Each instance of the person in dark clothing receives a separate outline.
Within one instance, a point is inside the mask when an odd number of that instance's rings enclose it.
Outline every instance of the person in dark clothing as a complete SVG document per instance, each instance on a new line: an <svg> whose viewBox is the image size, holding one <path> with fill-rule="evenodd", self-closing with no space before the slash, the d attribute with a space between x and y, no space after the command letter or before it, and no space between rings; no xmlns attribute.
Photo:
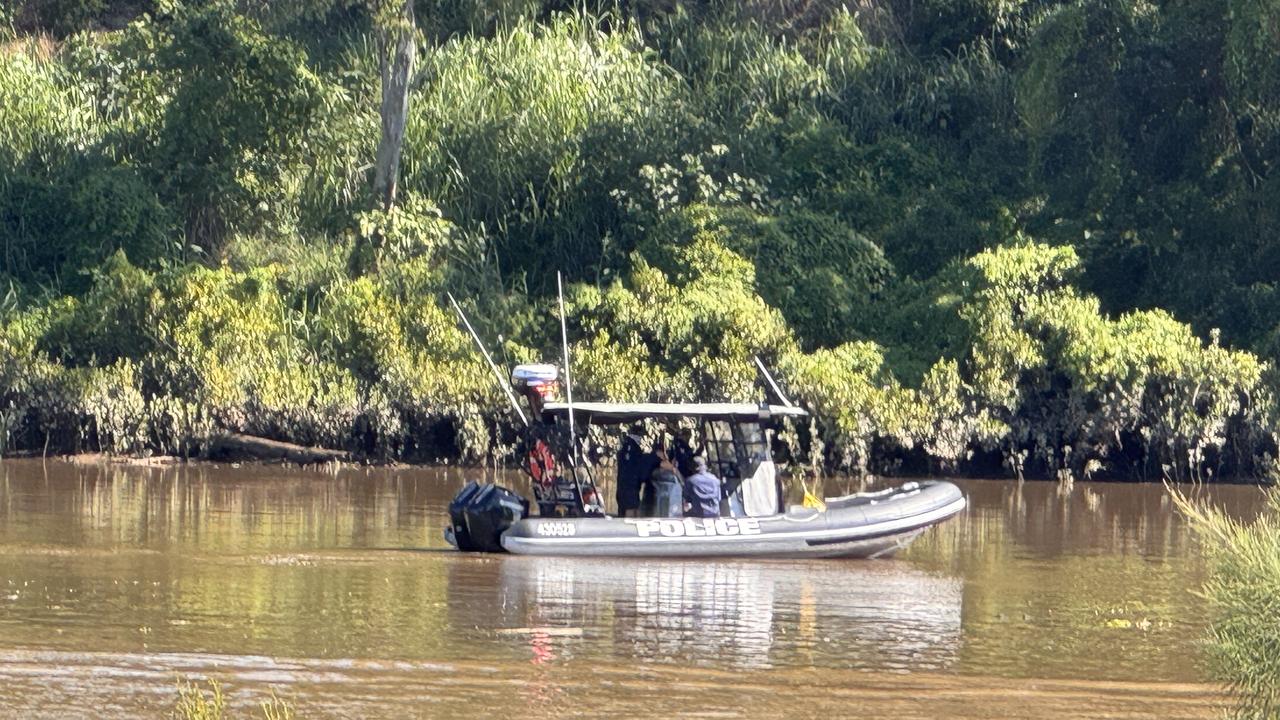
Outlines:
<svg viewBox="0 0 1280 720"><path fill-rule="evenodd" d="M697 455L692 461L695 472L685 477L683 493L686 507L686 516L691 517L711 518L720 516L721 480L708 472L705 459Z"/></svg>
<svg viewBox="0 0 1280 720"><path fill-rule="evenodd" d="M643 446L641 434L644 430L638 426L634 426L623 439L618 461L616 497L617 503L617 514L624 517L635 516L641 505L641 486L648 482L658 463L658 458L651 452L646 451Z"/></svg>
<svg viewBox="0 0 1280 720"><path fill-rule="evenodd" d="M693 431L687 428L681 428L678 433L671 449L671 456L674 463L681 476L687 478L696 472L694 461L697 454L692 444Z"/></svg>

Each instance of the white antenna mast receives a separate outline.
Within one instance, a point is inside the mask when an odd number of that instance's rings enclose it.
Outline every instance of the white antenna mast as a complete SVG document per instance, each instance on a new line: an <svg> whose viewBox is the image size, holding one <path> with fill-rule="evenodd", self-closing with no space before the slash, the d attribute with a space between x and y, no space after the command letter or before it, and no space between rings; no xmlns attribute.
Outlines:
<svg viewBox="0 0 1280 720"><path fill-rule="evenodd" d="M575 468L578 466L578 451L575 430L575 423L573 407L572 380L570 366L570 355L567 337L567 328L563 292L562 276L558 270L557 277L558 295L561 327L565 378L571 448L571 454Z"/></svg>
<svg viewBox="0 0 1280 720"><path fill-rule="evenodd" d="M505 392L511 404L525 426L529 426L529 421L520 407L511 388L509 383L498 368L476 332L471 325L456 300L451 293L445 292L454 308L488 363L499 385Z"/></svg>

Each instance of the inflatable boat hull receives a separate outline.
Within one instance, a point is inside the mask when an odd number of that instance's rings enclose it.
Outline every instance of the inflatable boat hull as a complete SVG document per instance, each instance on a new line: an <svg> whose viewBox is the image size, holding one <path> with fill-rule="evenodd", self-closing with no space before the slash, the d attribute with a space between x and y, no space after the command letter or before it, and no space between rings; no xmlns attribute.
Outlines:
<svg viewBox="0 0 1280 720"><path fill-rule="evenodd" d="M961 512L967 504L961 491L952 483L935 481L909 484L883 492L828 499L826 511L795 507L783 514L753 518L683 518L661 519L583 518L528 518L518 521L503 533L500 543L509 553L529 555L646 557L853 557L870 558L887 556L907 546L920 532Z"/></svg>

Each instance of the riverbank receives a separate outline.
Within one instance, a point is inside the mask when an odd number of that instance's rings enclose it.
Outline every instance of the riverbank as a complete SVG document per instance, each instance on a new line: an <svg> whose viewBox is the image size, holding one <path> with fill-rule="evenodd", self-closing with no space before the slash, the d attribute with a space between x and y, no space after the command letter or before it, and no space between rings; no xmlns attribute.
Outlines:
<svg viewBox="0 0 1280 720"><path fill-rule="evenodd" d="M270 439L231 433L215 436L207 445L207 450L200 455L184 457L169 455L131 454L117 454L98 452L85 452L53 456L57 459L76 464L100 464L105 463L141 467L162 467L187 463L250 462L307 466L350 463L353 459L350 452L317 447L309 447ZM47 454L28 451L8 453L0 457L9 458L48 458Z"/></svg>
<svg viewBox="0 0 1280 720"><path fill-rule="evenodd" d="M576 396L611 401L759 401L762 397L753 357L765 357L790 397L812 411L812 421L785 427L780 456L815 470L890 475L943 473L976 476L1201 480L1270 477L1276 466L1276 412L1262 360L1198 339L1188 327L1157 311L1110 319L1068 282L1077 260L1069 250L1031 244L984 252L958 268L955 287L938 289L937 301L956 292L964 301L939 314L963 330L956 343L910 386L890 367L885 350L867 341L808 351L747 282L731 280L709 266L701 279L676 279L649 267L612 286L574 285L568 295ZM123 455L209 456L227 436L246 435L331 451L363 463L507 462L518 443L518 423L473 344L439 302L424 265L407 265L379 275L298 288L280 266L245 272L191 268L151 274L116 259L85 296L0 315L0 449L50 453L107 452ZM516 358L556 357L550 339L532 330L520 340L506 339L503 350ZM598 428L591 442L609 447L618 437ZM692 324L652 333L682 315Z"/></svg>
<svg viewBox="0 0 1280 720"><path fill-rule="evenodd" d="M446 298L456 295L502 366L562 357L557 291L561 275L578 396L600 401L760 401L757 355L816 419L787 433L797 459L816 468L875 474L949 473L1080 479L1270 477L1277 461L1276 276L1270 243L1280 222L1258 173L1280 149L1280 122L1238 131L1230 113L1183 113L1183 108L1267 108L1274 100L1247 78L1205 85L1274 54L1244 33L1219 1L1203 17L1137 3L994 15L964 7L953 17L883 8L868 16L826 2L797 18L752 2L605 4L598 14L535 2L501 20L468 0L450 17L423 14L416 41L425 83L411 83L403 102L385 103L377 17L352 4L181 3L141 15L145 2L98 0L66 6L22 1L0 21L0 261L0 450L201 456L214 433L233 432L342 451L373 462L484 462L509 457L518 425ZM1183 31L1199 37L1194 51L1155 65L1145 59L1186 44ZM403 127L403 147L379 154L380 127ZM1110 53L1099 68L1062 59L1100 57L1089 26ZM1128 139L1115 108L1151 133ZM1125 87L1167 88L1159 97L1131 98Z"/></svg>

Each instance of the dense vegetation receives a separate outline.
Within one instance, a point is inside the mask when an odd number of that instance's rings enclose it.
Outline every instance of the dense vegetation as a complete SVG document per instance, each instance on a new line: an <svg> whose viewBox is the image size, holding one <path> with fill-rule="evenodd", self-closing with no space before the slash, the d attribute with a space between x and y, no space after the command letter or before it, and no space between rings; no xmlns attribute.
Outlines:
<svg viewBox="0 0 1280 720"><path fill-rule="evenodd" d="M1206 503L1175 492L1173 498L1201 539L1210 561L1210 575L1202 590L1209 607L1211 624L1207 655L1212 673L1230 689L1234 700L1233 717L1256 719L1280 719L1280 625L1273 610L1276 595L1280 590L1280 497L1273 492L1261 516L1250 523L1241 522Z"/></svg>
<svg viewBox="0 0 1280 720"><path fill-rule="evenodd" d="M752 354L776 368L788 390L816 412L812 425L795 429L811 462L877 472L943 470L1056 477L1269 477L1277 454L1274 359L1280 351L1280 175L1270 177L1280 152L1280 3L1230 0L914 1L759 0L685 3L678 0L416 0L417 54L395 204L382 203L371 186L379 132L382 1L19 0L0 9L0 271L9 289L0 313L0 447L192 454L221 429L349 448L371 459L479 459L511 448L511 417L443 297L458 295L507 362L556 356L555 271L565 271L580 397L624 400L759 399Z"/></svg>

